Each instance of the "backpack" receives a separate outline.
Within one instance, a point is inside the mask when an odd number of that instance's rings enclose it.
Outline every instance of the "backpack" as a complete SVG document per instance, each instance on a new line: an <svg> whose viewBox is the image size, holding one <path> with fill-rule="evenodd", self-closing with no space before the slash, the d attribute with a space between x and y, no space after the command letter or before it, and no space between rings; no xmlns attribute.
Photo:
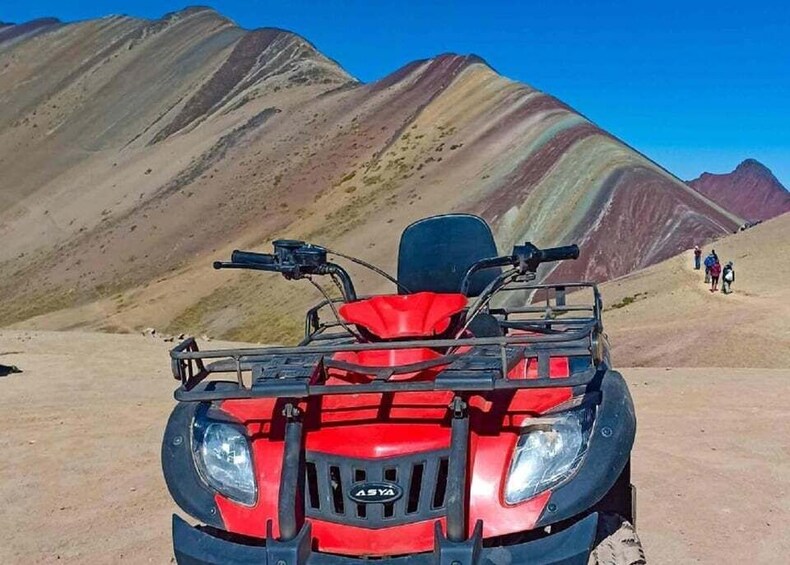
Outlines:
<svg viewBox="0 0 790 565"><path fill-rule="evenodd" d="M704 263L705 267L709 268L713 266L715 262L715 258L711 255L708 255L704 261Z"/></svg>
<svg viewBox="0 0 790 565"><path fill-rule="evenodd" d="M734 274L732 270L728 269L724 274L723 276L724 280L728 282L732 282L734 279Z"/></svg>

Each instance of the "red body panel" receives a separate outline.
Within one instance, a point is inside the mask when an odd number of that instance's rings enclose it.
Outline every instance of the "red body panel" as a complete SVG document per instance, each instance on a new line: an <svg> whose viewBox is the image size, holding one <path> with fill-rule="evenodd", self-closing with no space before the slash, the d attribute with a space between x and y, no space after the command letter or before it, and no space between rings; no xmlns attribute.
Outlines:
<svg viewBox="0 0 790 565"><path fill-rule="evenodd" d="M307 450L357 458L383 458L449 447L450 434L446 408L453 393L392 393L392 406L384 410L380 394L329 396L301 405L305 412L305 445ZM550 493L543 493L526 502L512 506L505 504L502 493L511 454L522 422L571 398L570 389L559 388L480 396L470 398L471 410L469 529L478 518L484 520L484 535L488 537L532 529L543 509ZM259 487L258 502L253 508L248 508L218 496L216 500L228 531L259 537L265 536L266 522L271 519L277 536L277 503L283 448L281 418L272 419L272 414L280 415L271 399L256 400L231 400L223 402L223 410L246 424L251 437ZM382 555L429 551L433 546L433 520L374 530L353 526L311 520L318 547L322 551L351 555Z"/></svg>
<svg viewBox="0 0 790 565"><path fill-rule="evenodd" d="M461 294L441 294L429 292L422 292L408 295L383 295L345 304L339 308L339 313L348 322L362 326L380 338L385 339L408 337L426 337L438 334L448 329L451 316L461 311L466 306L467 298Z"/></svg>
<svg viewBox="0 0 790 565"><path fill-rule="evenodd" d="M384 458L449 448L450 428L447 407L454 393L449 392L414 392L349 394L314 397L300 405L304 415L305 450L355 458ZM470 397L470 457L468 505L469 533L478 519L483 519L485 538L533 529L548 500L549 490L515 506L504 503L503 490L513 449L523 422L571 398L570 388L552 388L478 394ZM250 509L217 495L216 501L228 531L258 537L265 537L267 521L272 521L274 536L279 535L277 523L277 504L283 452L282 399L224 400L222 409L245 425L251 440L259 490L257 504ZM449 317L464 306L455 296L421 293L416 295L375 298L343 306L340 311L348 321L362 325L378 335L402 336L431 334L448 328ZM383 556L431 551L434 543L434 519L376 530L311 519L313 535L319 551L356 556ZM362 365L375 366L410 363L438 357L438 353L429 349L337 354L336 358ZM537 359L528 359L519 363L509 374L509 378L536 378ZM333 370L326 384L339 384L369 380L370 376ZM569 375L568 358L551 358L550 377L565 378ZM433 378L440 367L398 378L418 380ZM419 316L420 308L428 310Z"/></svg>

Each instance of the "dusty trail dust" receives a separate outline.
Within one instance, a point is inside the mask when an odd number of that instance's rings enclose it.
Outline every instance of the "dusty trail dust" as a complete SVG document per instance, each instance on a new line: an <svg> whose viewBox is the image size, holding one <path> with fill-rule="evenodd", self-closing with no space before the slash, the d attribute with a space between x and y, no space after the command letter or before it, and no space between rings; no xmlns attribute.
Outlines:
<svg viewBox="0 0 790 565"><path fill-rule="evenodd" d="M4 533L0 548L0 564L74 563L169 563L171 559L169 519L175 509L166 491L159 465L160 438L171 406L174 383L168 372L167 342L141 336L1 330L0 335L0 363L18 365L25 373L0 378L0 467L0 528ZM785 439L790 435L785 399L790 395L790 371L786 370L625 368L636 404L639 424L633 469L639 491L638 526L650 563L776 563L776 556L790 553L790 457Z"/></svg>

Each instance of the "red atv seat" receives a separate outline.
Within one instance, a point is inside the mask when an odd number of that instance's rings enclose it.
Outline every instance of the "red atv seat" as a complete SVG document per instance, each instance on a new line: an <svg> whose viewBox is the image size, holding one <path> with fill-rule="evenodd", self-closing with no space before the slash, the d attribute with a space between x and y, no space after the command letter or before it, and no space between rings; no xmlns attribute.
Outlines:
<svg viewBox="0 0 790 565"><path fill-rule="evenodd" d="M467 298L461 294L441 294L430 292L422 292L408 295L383 295L345 304L338 309L345 321L361 326L380 338L385 339L408 337L429 337L447 331L451 316L463 310L467 303Z"/></svg>

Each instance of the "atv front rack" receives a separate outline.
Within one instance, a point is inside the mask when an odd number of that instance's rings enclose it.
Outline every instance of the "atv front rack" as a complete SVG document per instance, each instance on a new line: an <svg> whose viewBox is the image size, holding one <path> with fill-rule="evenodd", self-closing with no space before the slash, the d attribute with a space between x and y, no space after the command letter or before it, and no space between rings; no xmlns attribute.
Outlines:
<svg viewBox="0 0 790 565"><path fill-rule="evenodd" d="M517 284L506 290L532 294L533 299L543 292L546 300L529 300L527 306L490 308L487 315L494 316L503 329L529 332L497 337L478 337L458 339L424 339L359 343L335 321L322 321L318 313L330 305L329 301L322 302L308 312L305 325L305 339L296 347L268 347L201 351L193 338L186 339L171 351L172 373L182 384L175 392L175 399L186 402L258 398L303 398L326 395L420 391L480 392L502 390L585 386L591 381L602 361L601 299L596 284L582 282L554 284ZM370 367L331 359L334 353L425 348L446 352L436 359L394 367ZM326 370L331 368L372 376L367 383L326 385ZM508 374L522 359L537 359L537 378L508 379ZM566 357L570 359L570 376L559 379L549 377L551 357ZM443 366L433 381L414 381L391 379L396 375L421 371ZM566 291L592 290L592 303L572 305L566 304ZM235 374L235 386L227 381L220 387L210 384L217 381L207 377Z"/></svg>
<svg viewBox="0 0 790 565"><path fill-rule="evenodd" d="M457 339L426 339L407 341L371 343L350 343L343 337L332 343L291 347L270 347L201 351L193 338L186 339L171 351L172 375L182 383L174 394L178 401L208 401L230 399L268 398L305 398L313 396L375 392L439 391L474 392L537 388L572 387L587 385L595 374L592 352L596 349L595 322L589 322L582 327L556 334ZM395 367L371 367L333 360L329 357L334 353L379 350L398 350L416 348L446 349L450 352L432 360ZM370 381L364 383L325 385L326 371L330 367L372 376ZM571 373L568 378L549 378L550 357L564 357L581 359L583 363L571 364ZM537 359L537 378L523 379L508 378L508 373L521 359ZM394 375L416 372L444 365L432 381L391 380ZM235 386L214 387L205 381L210 375L235 374ZM470 348L460 354L451 352L462 347Z"/></svg>

